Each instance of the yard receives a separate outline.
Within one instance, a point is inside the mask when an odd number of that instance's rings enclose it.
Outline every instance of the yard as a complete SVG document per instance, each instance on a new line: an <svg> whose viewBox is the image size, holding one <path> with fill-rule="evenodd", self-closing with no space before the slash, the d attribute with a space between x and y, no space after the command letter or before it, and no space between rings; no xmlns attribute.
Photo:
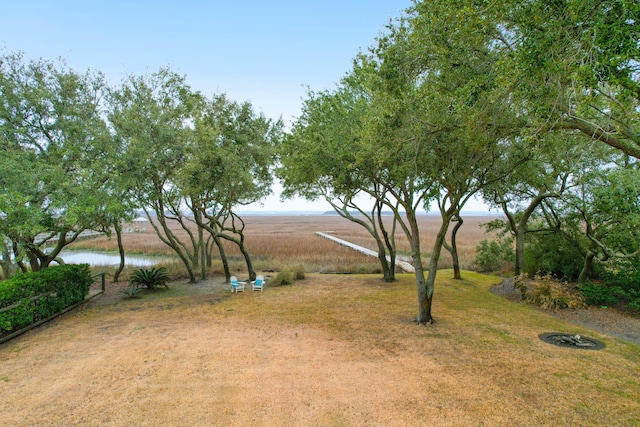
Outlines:
<svg viewBox="0 0 640 427"><path fill-rule="evenodd" d="M232 295L219 277L193 285L174 283L170 289L147 294L141 299L123 300L119 297L98 297L88 305L0 346L0 424L18 426L245 425L360 425L365 426L446 425L607 425L632 426L640 424L640 346L579 326L488 292L498 279L466 272L464 281L453 281L449 271L442 271L437 282L433 313L438 322L427 327L414 325L416 310L415 282L408 274L395 284L383 284L377 275L336 275L312 274L292 285ZM561 348L540 341L538 334L555 331L583 334L606 342L606 348L598 351Z"/></svg>

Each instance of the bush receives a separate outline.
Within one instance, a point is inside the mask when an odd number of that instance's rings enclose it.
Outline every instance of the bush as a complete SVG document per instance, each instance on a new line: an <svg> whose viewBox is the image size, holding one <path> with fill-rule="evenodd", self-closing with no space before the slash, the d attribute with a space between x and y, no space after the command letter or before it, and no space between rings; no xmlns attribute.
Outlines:
<svg viewBox="0 0 640 427"><path fill-rule="evenodd" d="M611 266L604 276L603 286L606 290L602 290L603 295L605 292L609 298L613 298L625 307L636 311L640 311L640 256L634 258L621 260Z"/></svg>
<svg viewBox="0 0 640 427"><path fill-rule="evenodd" d="M46 268L38 272L20 273L7 280L0 283L0 308L13 307L9 310L0 313L0 329L7 332L19 329L30 324L50 317L72 305L83 300L88 293L92 282L91 272L87 264L79 265L64 265Z"/></svg>
<svg viewBox="0 0 640 427"><path fill-rule="evenodd" d="M136 298L140 296L139 293L140 293L142 289L137 287L134 287L130 288L126 288L121 290L121 292L125 294L128 298Z"/></svg>
<svg viewBox="0 0 640 427"><path fill-rule="evenodd" d="M293 270L293 279L296 280L303 280L306 278L306 274L303 266L299 265L297 265Z"/></svg>
<svg viewBox="0 0 640 427"><path fill-rule="evenodd" d="M527 301L546 310L548 309L579 308L584 307L584 301L580 295L576 295L568 291L566 284L555 280L551 275L542 276L536 275L534 279L530 282L531 294L527 297Z"/></svg>
<svg viewBox="0 0 640 427"><path fill-rule="evenodd" d="M530 276L540 273L547 275L551 275L556 278L572 281L577 279L584 265L584 258L578 246L575 242L570 241L561 234L557 233L531 233L527 235L527 243L525 253L525 272Z"/></svg>
<svg viewBox="0 0 640 427"><path fill-rule="evenodd" d="M149 269L139 269L134 271L130 276L129 283L134 287L144 287L151 290L161 286L168 288L168 284L170 277L166 268L165 267L155 268L156 267Z"/></svg>
<svg viewBox="0 0 640 427"><path fill-rule="evenodd" d="M272 287L287 285L293 284L295 279L295 275L293 271L286 269L281 271L277 274L275 278L269 280L269 286Z"/></svg>
<svg viewBox="0 0 640 427"><path fill-rule="evenodd" d="M513 240L511 237L490 242L486 240L482 240L476 248L476 252L477 254L474 262L478 271L485 272L499 271L509 269L514 260Z"/></svg>
<svg viewBox="0 0 640 427"><path fill-rule="evenodd" d="M604 305L613 303L617 302L617 299L613 292L611 287L605 285L589 282L584 285L578 287L579 291L585 299L585 302L590 305Z"/></svg>

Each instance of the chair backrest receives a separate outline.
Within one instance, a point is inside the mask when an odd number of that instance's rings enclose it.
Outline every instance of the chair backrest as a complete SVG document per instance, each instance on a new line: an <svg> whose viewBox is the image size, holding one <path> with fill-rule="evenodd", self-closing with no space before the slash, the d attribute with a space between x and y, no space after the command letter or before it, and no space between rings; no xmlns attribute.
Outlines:
<svg viewBox="0 0 640 427"><path fill-rule="evenodd" d="M262 275L258 275L256 279L255 284L259 286L262 285L263 281L264 281L264 277Z"/></svg>
<svg viewBox="0 0 640 427"><path fill-rule="evenodd" d="M238 280L236 276L231 276L230 281L232 285L238 285Z"/></svg>

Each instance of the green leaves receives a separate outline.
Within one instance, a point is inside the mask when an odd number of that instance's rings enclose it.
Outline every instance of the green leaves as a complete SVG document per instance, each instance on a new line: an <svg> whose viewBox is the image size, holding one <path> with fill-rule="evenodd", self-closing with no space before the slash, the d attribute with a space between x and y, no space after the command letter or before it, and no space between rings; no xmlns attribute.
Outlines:
<svg viewBox="0 0 640 427"><path fill-rule="evenodd" d="M112 206L113 187L109 185L113 170L109 161L112 157L111 140L103 114L103 106L100 101L105 89L103 77L98 73L77 73L67 68L64 63L57 64L43 60L26 62L20 54L0 57L0 151L2 155L0 166L0 234L8 237L29 256L32 269L36 270L47 266L67 241L58 239L58 245L50 255L40 249L44 242L36 236L44 233L71 236L87 228L102 229Z"/></svg>
<svg viewBox="0 0 640 427"><path fill-rule="evenodd" d="M156 268L154 267L150 269L142 269L134 270L130 277L129 281L130 285L137 287L143 287L152 290L161 286L168 288L168 284L170 277L166 268L164 267Z"/></svg>

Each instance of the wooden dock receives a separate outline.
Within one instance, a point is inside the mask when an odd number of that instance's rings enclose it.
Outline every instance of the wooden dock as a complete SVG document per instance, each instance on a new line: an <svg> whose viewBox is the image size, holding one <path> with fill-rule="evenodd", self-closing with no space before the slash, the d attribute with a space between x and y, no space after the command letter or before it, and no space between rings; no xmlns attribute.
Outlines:
<svg viewBox="0 0 640 427"><path fill-rule="evenodd" d="M330 240L347 247L351 249L369 256L378 257L378 252L357 245L342 239L340 239L325 232L316 232L315 234L319 236ZM406 261L396 259L395 265L405 272L410 273L415 273L415 270L412 264ZM387 260L391 261L390 259L387 255Z"/></svg>

